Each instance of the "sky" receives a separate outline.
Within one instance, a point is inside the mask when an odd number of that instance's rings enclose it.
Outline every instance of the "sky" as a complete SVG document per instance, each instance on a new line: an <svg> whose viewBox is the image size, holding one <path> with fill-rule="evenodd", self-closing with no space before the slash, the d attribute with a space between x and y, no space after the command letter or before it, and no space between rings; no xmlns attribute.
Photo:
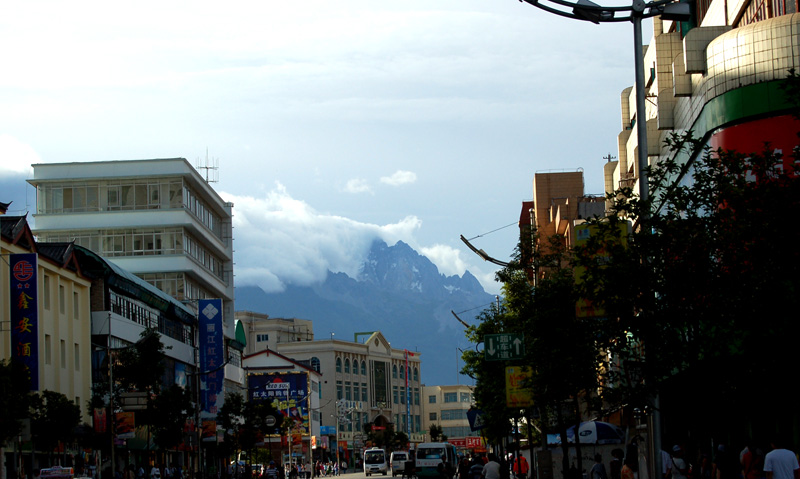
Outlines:
<svg viewBox="0 0 800 479"><path fill-rule="evenodd" d="M72 2L3 2L0 18L0 202L14 201L9 214L35 211L35 190L24 181L32 176L30 164L41 163L184 157L195 165L211 165L210 176L223 199L234 203L235 282L278 292L288 284L308 285L323 279L327 270L354 274L372 240L404 241L433 261L444 275L473 273L489 293L498 294L500 285L494 281L495 266L480 259L459 240L461 234L495 258L508 260L516 246L521 202L532 198L532 178L536 172L583 170L586 194L603 194L603 157L616 154L621 123L620 92L634 82L632 28L629 23L596 25L558 17L516 0L336 0L207 2L203 1Z"/></svg>

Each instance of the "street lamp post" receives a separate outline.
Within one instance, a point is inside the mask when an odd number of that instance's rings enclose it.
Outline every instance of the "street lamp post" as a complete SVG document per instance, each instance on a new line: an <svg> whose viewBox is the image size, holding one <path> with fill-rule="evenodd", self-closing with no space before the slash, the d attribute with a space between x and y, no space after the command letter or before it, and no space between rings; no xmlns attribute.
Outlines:
<svg viewBox="0 0 800 479"><path fill-rule="evenodd" d="M519 0L551 13L565 17L594 23L630 21L633 25L636 104L636 122L638 149L637 161L639 186L638 190L640 198L644 206L641 219L646 220L650 216L648 175L647 170L649 165L645 97L645 72L643 54L642 19L661 15L662 20L685 21L691 19L691 8L689 3L682 3L678 0L632 0L631 6L622 6L608 7L599 5L589 0L578 0L574 2L565 0ZM652 441L655 471L661 471L660 412L655 408L653 419ZM657 395L655 401L657 405L659 400Z"/></svg>
<svg viewBox="0 0 800 479"><path fill-rule="evenodd" d="M598 5L588 0L579 0L575 2L564 0L519 0L551 13L565 17L594 23L619 22L629 21L633 24L636 103L636 121L638 148L637 162L639 173L639 194L642 201L646 202L649 197L649 190L647 170L648 160L645 96L645 79L643 55L642 19L660 15L663 19L679 21L688 20L691 15L690 4L672 0L652 0L648 2L641 0L632 0L631 6L618 6L610 7Z"/></svg>

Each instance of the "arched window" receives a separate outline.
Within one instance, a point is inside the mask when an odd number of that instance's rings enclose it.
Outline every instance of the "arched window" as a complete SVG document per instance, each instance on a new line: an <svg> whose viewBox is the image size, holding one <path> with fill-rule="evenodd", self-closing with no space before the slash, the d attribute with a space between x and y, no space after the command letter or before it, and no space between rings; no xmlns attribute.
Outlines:
<svg viewBox="0 0 800 479"><path fill-rule="evenodd" d="M417 367L415 367L413 371L413 379L415 382L419 381L419 371Z"/></svg>
<svg viewBox="0 0 800 479"><path fill-rule="evenodd" d="M342 365L341 358L338 358L337 356L336 361L335 368L336 372L341 373L342 371Z"/></svg>
<svg viewBox="0 0 800 479"><path fill-rule="evenodd" d="M366 362L365 360L361 362L361 375L366 376Z"/></svg>
<svg viewBox="0 0 800 479"><path fill-rule="evenodd" d="M344 366L344 372L348 374L350 373L350 362L349 358L347 359L345 359Z"/></svg>
<svg viewBox="0 0 800 479"><path fill-rule="evenodd" d="M401 365L400 367L399 374L399 378L401 379L405 379L405 371L404 366Z"/></svg>
<svg viewBox="0 0 800 479"><path fill-rule="evenodd" d="M320 360L316 357L312 357L310 362L311 364L312 369L316 371L316 372L320 372L321 368Z"/></svg>
<svg viewBox="0 0 800 479"><path fill-rule="evenodd" d="M398 375L397 367L398 366L394 365L392 367L392 377L395 379L397 379Z"/></svg>

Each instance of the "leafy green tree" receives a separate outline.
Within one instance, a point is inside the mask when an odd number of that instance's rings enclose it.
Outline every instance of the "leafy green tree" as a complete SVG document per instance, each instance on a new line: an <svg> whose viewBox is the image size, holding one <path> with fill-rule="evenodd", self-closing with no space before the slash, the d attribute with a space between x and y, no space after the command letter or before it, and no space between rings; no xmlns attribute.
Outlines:
<svg viewBox="0 0 800 479"><path fill-rule="evenodd" d="M153 399L150 411L151 417L149 423L153 425L154 442L162 449L173 449L183 442L183 432L187 419L194 415L194 406L190 391L174 384L168 388L164 389Z"/></svg>
<svg viewBox="0 0 800 479"><path fill-rule="evenodd" d="M38 448L52 452L60 443L70 443L75 437L75 431L81 421L80 406L60 392L46 390L31 396L30 406L31 430L34 442Z"/></svg>
<svg viewBox="0 0 800 479"><path fill-rule="evenodd" d="M23 425L21 419L28 417L29 391L30 385L24 369L17 363L0 361L0 411L3 411L0 415L0 457L4 457L5 445L9 443L21 432ZM3 479L5 468L0 467L0 479Z"/></svg>
<svg viewBox="0 0 800 479"><path fill-rule="evenodd" d="M429 434L432 442L444 442L447 440L447 436L443 432L442 427L436 424L431 424L429 430Z"/></svg>
<svg viewBox="0 0 800 479"><path fill-rule="evenodd" d="M744 154L728 151L712 151L688 135L672 137L673 158L694 158L690 165L669 158L650 170L651 203L643 203L628 189L613 195L615 216L597 224L597 234L583 247L577 249L576 262L587 271L581 293L603 307L607 317L596 341L613 361L602 393L609 406L625 404L648 407L657 392L673 409L665 410L674 429L685 428L699 437L738 434L726 423L733 413L754 431L768 434L788 420L774 411L794 411L779 391L782 383L779 371L798 366L791 335L800 301L798 286L800 229L786 224L800 205L800 178L797 174L797 151L785 157L766 144L763 151ZM636 226L623 243L615 241L615 224L620 217L630 219ZM758 416L742 411L763 410ZM743 382L759 385L743 388ZM692 394L671 394L678 390Z"/></svg>

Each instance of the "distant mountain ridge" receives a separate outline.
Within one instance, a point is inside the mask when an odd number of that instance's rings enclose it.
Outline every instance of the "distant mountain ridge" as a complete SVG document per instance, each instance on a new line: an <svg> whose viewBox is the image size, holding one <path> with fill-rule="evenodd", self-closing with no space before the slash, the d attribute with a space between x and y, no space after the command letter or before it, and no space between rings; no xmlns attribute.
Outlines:
<svg viewBox="0 0 800 479"><path fill-rule="evenodd" d="M236 309L256 311L275 317L296 317L313 321L315 337L322 338L333 332L337 337L348 341L352 333L365 331L380 330L394 347L422 353L422 377L426 384L453 384L464 379L457 377L458 346L466 347L463 326L452 316L451 311L477 310L461 318L468 321L494 301L494 296L486 292L476 278L467 271L462 275L444 276L430 260L402 241L390 247L384 241L374 241L357 277L352 278L346 274L329 272L325 281L308 287L290 286L282 293L267 293L255 286L236 287Z"/></svg>

